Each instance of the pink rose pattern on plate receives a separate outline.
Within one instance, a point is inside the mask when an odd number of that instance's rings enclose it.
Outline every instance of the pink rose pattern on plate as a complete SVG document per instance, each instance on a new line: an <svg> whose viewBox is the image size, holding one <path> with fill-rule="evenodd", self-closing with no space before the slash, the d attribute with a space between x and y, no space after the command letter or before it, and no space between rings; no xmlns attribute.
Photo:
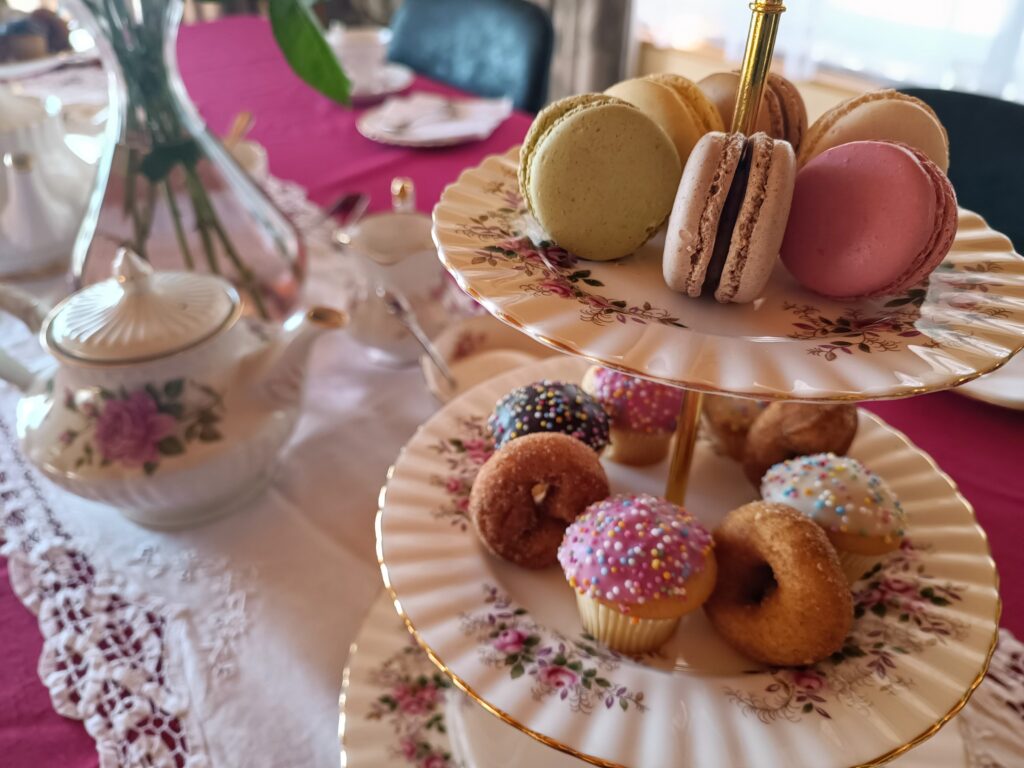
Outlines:
<svg viewBox="0 0 1024 768"><path fill-rule="evenodd" d="M623 660L618 654L600 648L592 636L582 634L579 640L570 639L544 629L531 620L524 609L513 604L509 598L492 585L484 585L484 605L478 613L461 615L463 632L475 638L478 643L481 659L490 666L506 669L511 680L522 679L531 681L533 698L538 701L553 696L567 703L572 711L588 714L598 708L645 711L644 695L617 684L610 679Z"/></svg>
<svg viewBox="0 0 1024 768"><path fill-rule="evenodd" d="M164 459L185 454L188 444L217 442L223 438L219 427L224 415L222 395L208 386L184 379L174 379L158 385L150 384L133 391L90 390L77 395L69 390L64 393L63 408L79 416L78 428L64 430L59 439L64 450L77 450L73 468L120 466L127 468L141 468L147 475L156 472Z"/></svg>
<svg viewBox="0 0 1024 768"><path fill-rule="evenodd" d="M920 560L920 553L929 549L905 539L899 550L864 574L854 587L855 625L842 648L829 659L809 667L768 669L770 680L761 693L729 688L726 694L747 713L768 724L780 719L795 722L809 715L830 719L829 708L837 704L856 708L866 706L861 690L872 688L895 690L911 686L914 681L901 670L900 658L920 652L933 645L963 638L969 627L945 613L942 609L962 599L965 587L939 580L928 574ZM764 670L753 670L751 674L765 675Z"/></svg>
<svg viewBox="0 0 1024 768"><path fill-rule="evenodd" d="M648 302L632 306L626 301L613 299L591 292L588 288L603 288L604 284L592 276L590 269L577 269L578 258L548 240L536 241L527 236L528 214L518 189L518 183L513 175L508 180L489 185L485 193L499 199L504 205L472 219L470 224L459 229L459 234L489 243L478 251L470 263L514 270L530 281L520 285L525 292L541 296L554 296L581 304L580 317L583 321L599 325L614 323L657 323L685 328L678 317L666 310L654 307Z"/></svg>
<svg viewBox="0 0 1024 768"><path fill-rule="evenodd" d="M479 469L494 452L493 440L486 425L486 417L474 417L460 421L459 436L443 439L430 448L446 462L448 472L445 476L435 475L431 477L430 484L443 488L449 498L448 502L433 513L435 517L449 520L451 524L465 531L468 526L468 506L471 487Z"/></svg>
<svg viewBox="0 0 1024 768"><path fill-rule="evenodd" d="M637 323L657 323L685 328L685 324L669 310L655 307L648 302L636 305L591 292L588 288L605 288L604 283L593 276L591 269L576 269L578 259L548 240L529 237L539 229L524 205L513 166L501 166L501 180L487 183L481 192L495 201L496 206L458 226L457 233L481 242L470 263L518 273L530 280L519 287L525 292L539 296L551 296L579 303L581 320L598 325ZM807 353L831 362L862 354L880 353L903 350L910 344L932 348L965 342L965 333L951 329L934 311L922 316L927 293L926 287L915 287L902 296L894 297L869 314L848 311L832 319L814 305L783 302L782 309L795 315L791 339L817 342L807 347ZM945 304L956 309L965 323L1009 316L1009 308L996 306L1007 299L988 296L984 302L970 296L967 291L989 292L988 281L970 273L988 273L1001 271L999 263L991 261L958 267L948 260L930 277L931 281L944 281L957 292Z"/></svg>
<svg viewBox="0 0 1024 768"><path fill-rule="evenodd" d="M761 689L756 682L742 688L725 687L725 694L745 711L767 724L782 719L796 722L808 716L830 719L829 709L838 706L860 708L866 705L861 692L869 687L896 690L913 685L913 679L901 668L900 659L965 636L970 628L943 609L961 600L966 587L938 579L927 572L920 556L931 547L905 539L901 548L863 575L854 588L855 621L853 629L840 652L812 667L751 670L749 674L767 678ZM586 635L575 641L543 628L494 586L485 585L481 608L461 616L462 631L475 639L484 664L507 670L511 680L529 681L535 700L557 695L574 711L589 713L599 706L645 711L644 695L615 684L609 677L626 659L599 646L593 638ZM482 415L460 420L457 435L439 441L431 449L445 460L449 473L432 477L432 484L443 489L447 500L432 513L467 531L467 508L470 489L480 467L494 450Z"/></svg>
<svg viewBox="0 0 1024 768"><path fill-rule="evenodd" d="M393 756L416 768L455 768L448 745L444 711L445 695L451 684L447 677L437 670L410 635L406 645L371 673L370 681L383 691L372 704L366 719L389 722L395 738L390 751Z"/></svg>

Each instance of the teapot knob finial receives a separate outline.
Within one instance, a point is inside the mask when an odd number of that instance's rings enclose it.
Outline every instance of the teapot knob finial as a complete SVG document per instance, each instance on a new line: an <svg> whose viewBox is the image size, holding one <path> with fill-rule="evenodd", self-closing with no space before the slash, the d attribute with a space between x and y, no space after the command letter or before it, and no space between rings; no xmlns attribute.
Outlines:
<svg viewBox="0 0 1024 768"><path fill-rule="evenodd" d="M117 254L112 264L113 277L126 289L130 286L139 287L154 271L150 263L144 259L131 249L127 247L118 248Z"/></svg>

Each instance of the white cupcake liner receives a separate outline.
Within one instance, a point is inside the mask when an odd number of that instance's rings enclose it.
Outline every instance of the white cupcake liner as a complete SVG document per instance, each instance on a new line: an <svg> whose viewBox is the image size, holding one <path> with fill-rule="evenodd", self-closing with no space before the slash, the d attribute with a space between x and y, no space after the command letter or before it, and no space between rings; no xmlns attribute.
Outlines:
<svg viewBox="0 0 1024 768"><path fill-rule="evenodd" d="M661 619L638 619L622 613L588 596L577 593L577 604L582 622L586 631L606 646L621 653L632 654L654 651L670 638L679 622L679 618Z"/></svg>
<svg viewBox="0 0 1024 768"><path fill-rule="evenodd" d="M885 555L867 555L837 550L837 552L842 569L848 580L851 585L859 580L878 563L884 559Z"/></svg>

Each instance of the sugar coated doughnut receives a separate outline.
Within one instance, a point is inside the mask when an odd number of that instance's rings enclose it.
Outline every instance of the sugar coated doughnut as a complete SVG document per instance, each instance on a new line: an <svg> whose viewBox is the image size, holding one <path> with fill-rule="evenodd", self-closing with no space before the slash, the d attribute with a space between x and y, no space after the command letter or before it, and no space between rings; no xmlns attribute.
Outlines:
<svg viewBox="0 0 1024 768"><path fill-rule="evenodd" d="M591 504L608 496L610 491L606 475L595 452L577 439L561 433L543 432L524 436L510 442L493 455L482 467L472 487L469 502L470 518L484 545L496 555L524 567L541 568L554 564L566 527Z"/></svg>
<svg viewBox="0 0 1024 768"><path fill-rule="evenodd" d="M856 406L852 404L779 403L771 403L754 421L747 435L743 460L744 470L752 485L759 487L764 473L774 464L800 456L823 452L831 452L842 455L847 452L856 434L858 419Z"/></svg>
<svg viewBox="0 0 1024 768"><path fill-rule="evenodd" d="M714 533L719 570L716 588L704 607L710 622L729 644L751 659L774 666L803 665L818 662L840 649L853 624L852 596L835 551L821 527L788 506L755 501L730 512Z"/></svg>

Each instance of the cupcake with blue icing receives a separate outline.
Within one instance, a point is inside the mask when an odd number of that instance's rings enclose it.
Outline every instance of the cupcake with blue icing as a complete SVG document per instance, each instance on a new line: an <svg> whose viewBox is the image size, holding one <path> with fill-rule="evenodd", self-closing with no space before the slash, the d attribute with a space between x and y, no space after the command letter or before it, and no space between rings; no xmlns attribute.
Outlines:
<svg viewBox="0 0 1024 768"><path fill-rule="evenodd" d="M905 537L906 515L896 495L882 478L855 459L830 453L819 453L795 458L772 466L761 480L761 494L764 500L788 505L818 523L824 530L839 555L844 571L851 582L860 578L889 553L899 549Z"/></svg>

